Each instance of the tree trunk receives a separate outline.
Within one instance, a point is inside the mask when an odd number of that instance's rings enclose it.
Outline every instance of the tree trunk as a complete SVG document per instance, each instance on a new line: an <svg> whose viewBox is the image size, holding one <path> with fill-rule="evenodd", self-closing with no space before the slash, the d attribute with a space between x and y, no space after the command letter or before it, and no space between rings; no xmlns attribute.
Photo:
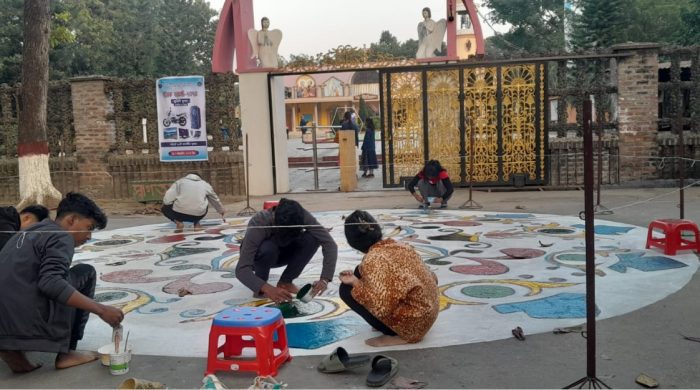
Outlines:
<svg viewBox="0 0 700 390"><path fill-rule="evenodd" d="M44 204L52 207L61 198L61 194L52 184L49 167L49 151L47 139L47 104L49 68L50 0L24 0L24 7L22 78L18 133L18 151L20 208L30 204Z"/></svg>

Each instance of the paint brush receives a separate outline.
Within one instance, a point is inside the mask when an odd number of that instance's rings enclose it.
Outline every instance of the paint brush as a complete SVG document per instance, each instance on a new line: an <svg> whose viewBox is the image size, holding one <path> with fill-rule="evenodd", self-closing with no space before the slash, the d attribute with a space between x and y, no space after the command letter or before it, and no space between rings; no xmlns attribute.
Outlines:
<svg viewBox="0 0 700 390"><path fill-rule="evenodd" d="M124 343L124 352L127 352L128 341L129 339L130 331L131 330L127 331L127 335Z"/></svg>

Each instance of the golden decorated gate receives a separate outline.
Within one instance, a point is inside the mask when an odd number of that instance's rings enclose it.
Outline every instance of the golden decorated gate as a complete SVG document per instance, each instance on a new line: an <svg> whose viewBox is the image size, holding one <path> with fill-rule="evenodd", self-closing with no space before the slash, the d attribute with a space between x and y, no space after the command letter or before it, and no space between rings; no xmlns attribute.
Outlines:
<svg viewBox="0 0 700 390"><path fill-rule="evenodd" d="M545 159L547 142L546 120L547 106L545 99L545 62L500 64L487 66L459 65L430 66L407 68L388 68L380 71L380 87L384 136L382 141L384 178L384 187L399 187L418 172L426 161L437 158L448 171L454 184L468 186L471 172L474 185L538 185L546 183Z"/></svg>

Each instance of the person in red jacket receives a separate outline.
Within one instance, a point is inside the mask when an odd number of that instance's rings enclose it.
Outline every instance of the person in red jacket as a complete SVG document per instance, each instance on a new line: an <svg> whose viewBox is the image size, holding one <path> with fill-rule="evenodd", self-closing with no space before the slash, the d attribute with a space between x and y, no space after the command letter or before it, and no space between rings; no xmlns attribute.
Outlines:
<svg viewBox="0 0 700 390"><path fill-rule="evenodd" d="M440 208L446 208L448 201L454 192L454 188L447 172L437 160L430 160L425 165L423 169L415 175L413 179L407 184L407 188L417 201L421 203L420 209L430 207L431 203L440 204ZM415 191L418 186L418 193Z"/></svg>

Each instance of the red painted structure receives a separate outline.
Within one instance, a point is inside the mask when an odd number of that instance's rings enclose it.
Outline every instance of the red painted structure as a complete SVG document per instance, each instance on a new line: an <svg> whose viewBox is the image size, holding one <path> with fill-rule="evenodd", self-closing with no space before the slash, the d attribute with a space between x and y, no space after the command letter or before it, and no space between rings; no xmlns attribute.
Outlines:
<svg viewBox="0 0 700 390"><path fill-rule="evenodd" d="M233 64L234 52L236 53L236 73L263 71L267 69L257 68L255 63L251 58L251 48L247 38L247 31L254 27L253 0L226 0L221 11L216 33L212 58L212 73L226 73L234 70ZM447 38L448 54L447 59L457 59L456 38L456 0L445 0L447 4ZM473 0L462 0L471 20L476 41L476 56L483 56L485 46L481 27Z"/></svg>

